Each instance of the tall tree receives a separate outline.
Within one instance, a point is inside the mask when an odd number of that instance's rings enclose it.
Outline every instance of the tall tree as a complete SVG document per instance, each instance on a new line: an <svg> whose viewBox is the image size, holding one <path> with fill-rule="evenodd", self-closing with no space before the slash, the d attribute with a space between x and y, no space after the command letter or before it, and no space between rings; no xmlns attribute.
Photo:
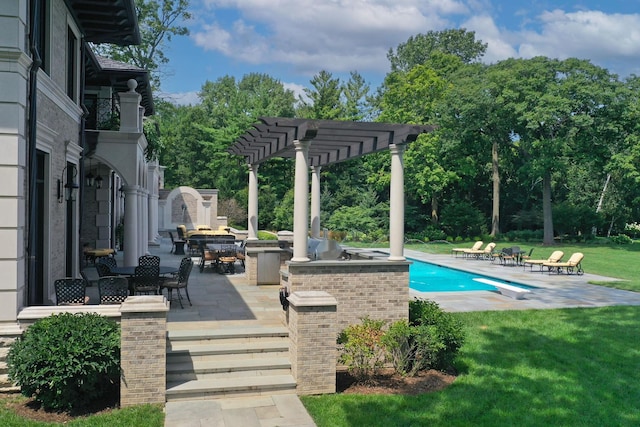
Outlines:
<svg viewBox="0 0 640 427"><path fill-rule="evenodd" d="M188 12L189 0L135 0L135 4L142 41L140 45L121 46L106 44L96 46L97 52L101 55L148 70L151 74L151 79L154 90L159 90L163 71L162 67L170 61L165 54L165 43L170 42L173 36L188 35L188 30L186 26L180 25L180 21L189 19L192 15Z"/></svg>
<svg viewBox="0 0 640 427"><path fill-rule="evenodd" d="M300 98L301 107L299 109L298 114L302 117L313 119L326 119L330 120L342 118L344 113L344 106L342 102L342 88L339 78L334 78L332 73L322 70L311 79L312 88L303 88L307 99Z"/></svg>
<svg viewBox="0 0 640 427"><path fill-rule="evenodd" d="M464 29L448 29L440 31L430 31L425 34L418 34L409 38L406 43L402 43L394 50L390 49L387 56L390 62L392 71L406 71L417 65L425 64L431 57L434 52L439 52L455 56L459 58L465 63L470 63L479 60L484 54L488 44L475 40L475 32Z"/></svg>

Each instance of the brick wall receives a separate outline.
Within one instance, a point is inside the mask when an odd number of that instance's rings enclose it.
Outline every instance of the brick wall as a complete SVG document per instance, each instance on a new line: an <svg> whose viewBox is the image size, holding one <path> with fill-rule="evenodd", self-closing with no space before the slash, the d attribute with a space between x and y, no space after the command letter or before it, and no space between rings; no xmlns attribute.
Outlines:
<svg viewBox="0 0 640 427"><path fill-rule="evenodd" d="M391 322L408 318L409 284L409 261L389 261L383 260L365 261L318 261L302 263L288 262L288 274L281 279L281 284L287 287L290 293L301 291L325 291L337 299L337 314L338 332L351 324L360 323L360 319L366 316L373 319L382 319Z"/></svg>
<svg viewBox="0 0 640 427"><path fill-rule="evenodd" d="M338 332L336 328L337 324L336 299L325 292L310 291L293 293L289 298L290 303L289 314L289 333L290 339L289 352L291 363L292 373L297 383L297 393L301 395L331 393L336 393L336 366L337 360L336 337Z"/></svg>
<svg viewBox="0 0 640 427"><path fill-rule="evenodd" d="M161 296L138 296L129 298L121 305L121 392L120 403L121 407L146 403L160 403L164 404L166 391L166 317L169 306L165 298Z"/></svg>

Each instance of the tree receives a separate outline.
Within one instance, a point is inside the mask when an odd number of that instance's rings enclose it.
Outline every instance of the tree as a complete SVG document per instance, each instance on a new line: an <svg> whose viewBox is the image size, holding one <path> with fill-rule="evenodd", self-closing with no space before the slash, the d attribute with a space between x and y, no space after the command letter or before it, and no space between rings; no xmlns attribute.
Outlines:
<svg viewBox="0 0 640 427"><path fill-rule="evenodd" d="M527 167L530 174L543 177L543 212L544 232L543 243L550 246L554 243L553 217L552 212L553 176L563 176L571 159L577 154L589 149L585 142L593 143L592 132L596 118L610 103L615 77L586 61L573 58L562 61L541 57L529 59L509 59L494 65L501 73L501 90L497 93L504 111L513 111L514 144L528 160Z"/></svg>
<svg viewBox="0 0 640 427"><path fill-rule="evenodd" d="M151 82L154 90L158 90L161 84L162 68L169 61L164 52L165 43L171 41L173 36L188 35L188 28L177 23L181 20L188 20L191 16L188 10L189 0L135 0L136 10L142 42L138 45L121 46L109 44L103 44L96 46L96 51L101 55L148 70L151 75Z"/></svg>
<svg viewBox="0 0 640 427"><path fill-rule="evenodd" d="M313 88L304 88L305 95L310 101L300 98L301 107L299 108L298 115L311 119L324 119L333 120L342 118L344 113L344 106L342 102L342 88L339 78L333 78L333 74L324 69L314 76L310 82Z"/></svg>
<svg viewBox="0 0 640 427"><path fill-rule="evenodd" d="M434 52L439 52L455 56L465 63L470 63L479 60L484 54L488 44L475 40L475 32L464 29L449 29L441 31L430 31L425 34L418 34L409 38L406 43L402 43L394 50L390 49L387 56L391 64L391 71L407 71L417 65L425 64L431 57Z"/></svg>

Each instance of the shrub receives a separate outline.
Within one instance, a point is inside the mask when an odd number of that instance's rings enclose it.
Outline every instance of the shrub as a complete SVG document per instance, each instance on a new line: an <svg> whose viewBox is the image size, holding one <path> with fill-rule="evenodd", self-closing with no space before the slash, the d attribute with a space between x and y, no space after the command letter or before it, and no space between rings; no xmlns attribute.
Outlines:
<svg viewBox="0 0 640 427"><path fill-rule="evenodd" d="M450 368L460 348L464 342L465 335L462 323L451 314L443 311L436 302L415 299L409 303L409 324L413 326L433 326L439 339L442 341L443 347L437 353L434 361L431 367L435 369L446 370Z"/></svg>
<svg viewBox="0 0 640 427"><path fill-rule="evenodd" d="M415 376L417 372L431 368L436 363L438 354L444 349L444 344L435 326L431 325L412 326L406 321L402 320L393 323L382 338L382 343L387 351L390 362L396 371L402 375Z"/></svg>
<svg viewBox="0 0 640 427"><path fill-rule="evenodd" d="M20 337L14 342L7 356L9 378L21 387L21 393L28 397L32 397L46 409L53 410L70 410L85 407L90 403L112 393L118 393L120 381L120 335L119 326L113 321L97 314L78 314L62 313L38 320Z"/></svg>
<svg viewBox="0 0 640 427"><path fill-rule="evenodd" d="M374 320L364 317L361 324L350 325L341 332L338 338L338 344L344 345L340 357L340 362L346 365L349 372L357 381L364 382L371 378L383 364L383 360L384 353L381 344L381 338L384 334L383 329L385 322L381 320Z"/></svg>
<svg viewBox="0 0 640 427"><path fill-rule="evenodd" d="M631 244L634 242L633 241L630 237L625 234L618 234L620 235L612 236L609 238L612 243L617 244Z"/></svg>

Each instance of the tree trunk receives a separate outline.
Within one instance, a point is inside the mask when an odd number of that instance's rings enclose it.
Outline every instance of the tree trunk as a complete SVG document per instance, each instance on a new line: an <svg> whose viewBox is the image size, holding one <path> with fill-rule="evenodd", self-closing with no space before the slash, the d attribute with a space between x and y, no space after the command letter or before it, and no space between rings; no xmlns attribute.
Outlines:
<svg viewBox="0 0 640 427"><path fill-rule="evenodd" d="M493 191L492 214L492 221L491 236L497 236L500 232L499 224L500 220L500 182L498 158L498 145L495 140L492 145L492 171Z"/></svg>
<svg viewBox="0 0 640 427"><path fill-rule="evenodd" d="M544 174L543 181L543 220L544 226L543 245L554 245L554 235L552 211L551 198L551 173L548 169Z"/></svg>
<svg viewBox="0 0 640 427"><path fill-rule="evenodd" d="M438 224L439 220L438 213L438 197L436 193L435 192L432 196L431 201L431 220L434 225Z"/></svg>

